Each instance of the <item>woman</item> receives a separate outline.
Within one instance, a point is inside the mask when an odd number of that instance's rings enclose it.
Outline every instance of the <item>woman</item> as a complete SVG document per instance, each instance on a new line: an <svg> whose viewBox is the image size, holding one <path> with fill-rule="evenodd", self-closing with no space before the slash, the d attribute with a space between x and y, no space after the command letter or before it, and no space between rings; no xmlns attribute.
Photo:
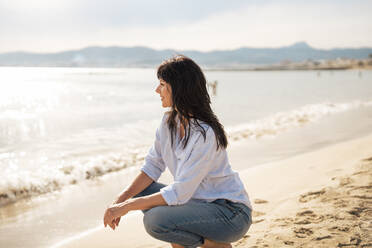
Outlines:
<svg viewBox="0 0 372 248"><path fill-rule="evenodd" d="M160 95L163 107L171 107L170 111L165 113L159 127L156 132L156 139L146 158L139 174L132 183L123 191L112 205L108 207L104 215L104 226L109 225L113 230L119 223L120 217L133 210L142 210L144 214L144 223L146 231L155 238L171 243L172 247L232 247L230 243L239 240L248 230L252 222L251 215L251 203L238 174L231 169L226 152L227 140L223 127L220 123L210 107L210 98L207 91L205 78L199 66L189 58L179 55L164 62L158 67L157 76L160 82L155 91ZM174 178L174 182L168 186L157 182L161 174L167 166Z"/></svg>

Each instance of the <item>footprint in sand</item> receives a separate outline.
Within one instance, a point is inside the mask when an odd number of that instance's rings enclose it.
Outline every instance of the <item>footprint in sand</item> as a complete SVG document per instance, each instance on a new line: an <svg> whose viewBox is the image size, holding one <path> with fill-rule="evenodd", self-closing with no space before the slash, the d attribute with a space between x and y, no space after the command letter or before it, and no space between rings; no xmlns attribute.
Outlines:
<svg viewBox="0 0 372 248"><path fill-rule="evenodd" d="M253 219L252 224L256 224L261 222L265 220L266 219L257 219L259 220L254 220Z"/></svg>
<svg viewBox="0 0 372 248"><path fill-rule="evenodd" d="M315 214L312 210L305 210L300 212L299 211L296 215L296 218L294 224L304 225L309 224L318 223L322 222L325 218L324 216Z"/></svg>
<svg viewBox="0 0 372 248"><path fill-rule="evenodd" d="M335 200L333 203L334 206L338 208L344 208L348 206L349 206L349 201L342 199L337 199L339 200Z"/></svg>
<svg viewBox="0 0 372 248"><path fill-rule="evenodd" d="M320 236L315 238L314 240L320 241L318 240L320 240L333 238L332 237L331 235L326 235L324 236Z"/></svg>
<svg viewBox="0 0 372 248"><path fill-rule="evenodd" d="M252 213L252 217L258 217L266 214L267 213L256 211L254 210Z"/></svg>
<svg viewBox="0 0 372 248"><path fill-rule="evenodd" d="M296 228L292 231L296 234L296 237L301 238L306 238L304 237L309 236L313 234L313 232L311 228L307 228L301 227L300 228Z"/></svg>
<svg viewBox="0 0 372 248"><path fill-rule="evenodd" d="M372 199L372 197L364 194L367 193L372 193L372 185L368 185L366 186L351 186L349 190L347 190L347 194L351 195L351 197L363 199Z"/></svg>
<svg viewBox="0 0 372 248"><path fill-rule="evenodd" d="M294 242L292 241L283 241L284 244L289 245L294 245Z"/></svg>
<svg viewBox="0 0 372 248"><path fill-rule="evenodd" d="M358 246L359 248L359 246L362 241L359 237L351 237L349 243L338 243L338 246L336 247L348 247L352 246L353 247ZM360 247L368 247L372 246L369 242L368 244L365 244Z"/></svg>
<svg viewBox="0 0 372 248"><path fill-rule="evenodd" d="M304 203L319 197L319 196L323 195L326 191L327 190L323 189L319 191L317 191L307 192L306 194L302 194L299 199L299 202Z"/></svg>
<svg viewBox="0 0 372 248"><path fill-rule="evenodd" d="M305 220L301 220L294 222L294 224L305 225L313 223L312 222L306 219Z"/></svg>
<svg viewBox="0 0 372 248"><path fill-rule="evenodd" d="M256 204L263 204L268 203L268 201L261 199L255 199L254 202Z"/></svg>
<svg viewBox="0 0 372 248"><path fill-rule="evenodd" d="M361 161L372 161L372 157L368 157L370 158L366 158Z"/></svg>
<svg viewBox="0 0 372 248"><path fill-rule="evenodd" d="M354 181L352 178L348 177L343 177L345 178L341 178L339 182L339 186L343 186L353 183Z"/></svg>
<svg viewBox="0 0 372 248"><path fill-rule="evenodd" d="M267 213L257 211L253 211L252 213L252 217L254 218L252 223L254 224L259 223L265 220L264 218L258 219L255 218L261 216L262 216L266 214Z"/></svg>
<svg viewBox="0 0 372 248"><path fill-rule="evenodd" d="M313 211L311 210L304 210L306 211L299 212L295 215L300 216L310 216L308 215L313 216L315 215Z"/></svg>
<svg viewBox="0 0 372 248"><path fill-rule="evenodd" d="M354 207L354 208L348 211L347 212L352 215L354 215L358 217L360 217L361 213L366 210L368 210L368 208L364 207Z"/></svg>
<svg viewBox="0 0 372 248"><path fill-rule="evenodd" d="M351 227L343 226L334 226L330 228L327 229L330 231L338 231L345 232L349 232L350 228Z"/></svg>

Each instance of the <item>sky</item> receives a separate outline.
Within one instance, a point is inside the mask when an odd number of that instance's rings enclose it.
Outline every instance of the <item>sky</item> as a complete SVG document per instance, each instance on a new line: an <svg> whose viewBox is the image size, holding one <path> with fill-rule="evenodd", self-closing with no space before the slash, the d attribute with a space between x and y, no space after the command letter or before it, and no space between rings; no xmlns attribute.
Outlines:
<svg viewBox="0 0 372 248"><path fill-rule="evenodd" d="M144 46L157 49L196 50L202 51L227 50L243 47L276 47L287 46L300 41L305 41L312 47L324 49L362 47L372 47L372 0L315 0L311 1L269 0L134 0L0 0L0 53L16 51L43 52L55 52L78 49L90 46Z"/></svg>

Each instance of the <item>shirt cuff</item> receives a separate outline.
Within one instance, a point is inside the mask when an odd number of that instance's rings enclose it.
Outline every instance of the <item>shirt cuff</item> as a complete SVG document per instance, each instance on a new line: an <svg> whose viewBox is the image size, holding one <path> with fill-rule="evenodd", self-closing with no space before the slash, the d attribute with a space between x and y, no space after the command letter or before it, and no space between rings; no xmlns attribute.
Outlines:
<svg viewBox="0 0 372 248"><path fill-rule="evenodd" d="M173 189L172 184L169 185L160 189L160 192L162 196L168 205L177 205L178 202L176 193L175 193Z"/></svg>
<svg viewBox="0 0 372 248"><path fill-rule="evenodd" d="M141 171L142 171L146 174L152 179L156 182L159 178L161 176L157 174L147 167L145 166L144 165L141 169Z"/></svg>

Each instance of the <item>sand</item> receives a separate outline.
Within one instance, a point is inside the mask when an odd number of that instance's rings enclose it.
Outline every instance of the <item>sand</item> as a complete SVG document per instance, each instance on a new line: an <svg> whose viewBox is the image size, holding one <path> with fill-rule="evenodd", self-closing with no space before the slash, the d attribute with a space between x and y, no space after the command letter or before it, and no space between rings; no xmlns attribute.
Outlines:
<svg viewBox="0 0 372 248"><path fill-rule="evenodd" d="M371 231L372 205L371 179L372 163L372 134L368 136L341 143L287 159L239 171L253 204L253 224L247 234L237 242L233 243L233 247L372 247ZM122 219L119 228L114 231L100 227L66 242L57 247L90 247L171 247L167 244L152 238L145 232L142 223L142 215L139 211ZM229 152L231 163L244 163L245 151L245 146L244 142ZM239 168L245 167L240 164Z"/></svg>
<svg viewBox="0 0 372 248"><path fill-rule="evenodd" d="M285 206L288 208L282 213L272 214L268 215L264 212L266 207L267 201L260 199L255 199L255 210L253 214L254 227L250 231L244 238L234 244L234 247L372 247L372 157L361 160L362 161L358 162L354 172L344 176L330 178L338 183L334 186L325 186L313 191L309 191L296 197L287 200L279 205L281 207Z"/></svg>

